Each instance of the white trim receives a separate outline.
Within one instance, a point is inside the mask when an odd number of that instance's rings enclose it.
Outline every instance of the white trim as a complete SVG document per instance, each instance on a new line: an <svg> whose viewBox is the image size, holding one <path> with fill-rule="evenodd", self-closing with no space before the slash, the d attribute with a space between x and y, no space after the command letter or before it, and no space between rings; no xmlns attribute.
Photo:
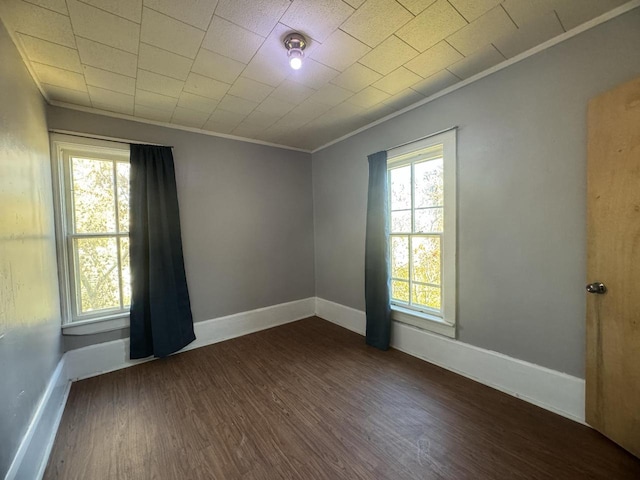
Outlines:
<svg viewBox="0 0 640 480"><path fill-rule="evenodd" d="M311 153L310 150L248 138L229 134L225 134L197 128L183 126L166 122L161 122L108 111L52 100L48 101L49 105L57 106L73 110L96 114L121 119L152 125L195 133L249 143L289 150Z"/></svg>
<svg viewBox="0 0 640 480"><path fill-rule="evenodd" d="M306 299L275 305L254 310L194 323L196 340L179 352L182 352L234 338L313 316L315 311L315 298L311 297ZM129 360L129 339L122 339L93 345L66 352L68 367L68 378L74 381L121 369L154 359Z"/></svg>
<svg viewBox="0 0 640 480"><path fill-rule="evenodd" d="M312 150L311 153L314 154L322 150L396 117L408 112L477 81L556 45L599 25L630 11L640 6L640 0L632 0L624 4L586 22L568 31L496 65L469 78L437 92L434 94L404 108L374 121L338 138Z"/></svg>
<svg viewBox="0 0 640 480"><path fill-rule="evenodd" d="M89 335L117 330L129 327L129 315L112 318L106 318L86 320L67 323L62 325L62 334L75 336L80 335Z"/></svg>
<svg viewBox="0 0 640 480"><path fill-rule="evenodd" d="M456 338L456 305L457 277L456 273L457 245L457 211L456 202L457 176L456 172L457 162L457 127L394 148L388 151L388 172L411 164L411 197L412 231L406 234L408 237L421 235L415 232L413 215L414 211L414 163L443 157L443 182L444 194L443 203L444 229L440 235L441 243L441 281L442 303L440 312L428 313L412 312L413 306L408 304L406 308L398 302L394 307L393 318L434 332ZM391 209L391 191L389 187L389 204ZM390 233L389 236L404 235L403 233ZM409 261L411 265L412 254L409 250Z"/></svg>
<svg viewBox="0 0 640 480"><path fill-rule="evenodd" d="M63 355L51 376L43 395L11 464L5 476L5 480L24 479L32 479L37 480L42 479L66 403L71 384L66 371L66 359Z"/></svg>
<svg viewBox="0 0 640 480"><path fill-rule="evenodd" d="M392 327L391 345L394 348L503 392L580 423L585 423L584 407L585 403L585 381L579 378L511 357L454 340L394 321ZM360 334L364 335L366 327L365 313L321 298L316 298L316 315L324 319Z"/></svg>

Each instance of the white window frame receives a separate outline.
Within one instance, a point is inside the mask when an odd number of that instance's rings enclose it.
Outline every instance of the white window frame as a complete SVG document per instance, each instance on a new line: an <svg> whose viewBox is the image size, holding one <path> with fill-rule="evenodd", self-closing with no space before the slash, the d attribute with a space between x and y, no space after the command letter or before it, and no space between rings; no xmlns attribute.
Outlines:
<svg viewBox="0 0 640 480"><path fill-rule="evenodd" d="M73 254L72 238L70 230L71 210L69 158L70 154L76 152L87 153L109 160L130 162L130 148L128 144L73 136L55 133L51 135L51 154L56 238L63 335L84 335L110 331L129 327L129 309L121 309L108 313L102 312L75 316L74 309L76 285L70 260Z"/></svg>
<svg viewBox="0 0 640 480"><path fill-rule="evenodd" d="M457 225L456 212L456 186L457 182L456 169L456 129L448 131L405 145L389 150L387 164L388 170L418 162L425 157L416 153L420 151L441 145L443 150L443 186L444 190L443 209L443 231L441 238L442 260L441 264L442 274L441 286L442 296L442 305L441 312L431 312L426 309L420 310L407 305L391 302L392 316L393 320L456 339L456 285L457 281L456 272L457 238L456 229ZM391 206L389 202L389 223L391 220ZM389 241L389 259L391 255L391 241ZM412 187L412 211L413 209L413 185ZM389 196L392 187L389 183Z"/></svg>

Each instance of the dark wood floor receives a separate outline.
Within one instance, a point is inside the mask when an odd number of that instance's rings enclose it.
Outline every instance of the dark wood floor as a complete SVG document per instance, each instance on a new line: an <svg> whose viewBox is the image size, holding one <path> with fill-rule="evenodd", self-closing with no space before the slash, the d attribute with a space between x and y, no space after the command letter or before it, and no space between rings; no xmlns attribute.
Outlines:
<svg viewBox="0 0 640 480"><path fill-rule="evenodd" d="M397 351L382 352L366 346L360 336L317 318L313 318L74 383L44 478L48 479L374 479L640 479L640 462L591 429Z"/></svg>

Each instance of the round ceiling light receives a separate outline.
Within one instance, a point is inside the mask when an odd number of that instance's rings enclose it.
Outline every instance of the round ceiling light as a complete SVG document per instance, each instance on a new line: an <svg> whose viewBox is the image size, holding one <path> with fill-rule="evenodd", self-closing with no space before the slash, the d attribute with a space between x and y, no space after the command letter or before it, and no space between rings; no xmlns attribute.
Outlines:
<svg viewBox="0 0 640 480"><path fill-rule="evenodd" d="M297 70L301 68L304 55L304 50L306 47L306 39L300 33L290 33L284 40L284 44L288 51L289 63L292 69Z"/></svg>

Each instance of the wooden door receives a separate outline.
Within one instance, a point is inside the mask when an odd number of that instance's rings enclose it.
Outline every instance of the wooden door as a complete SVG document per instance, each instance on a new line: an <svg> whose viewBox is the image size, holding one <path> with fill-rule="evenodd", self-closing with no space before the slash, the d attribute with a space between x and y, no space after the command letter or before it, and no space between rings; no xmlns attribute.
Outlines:
<svg viewBox="0 0 640 480"><path fill-rule="evenodd" d="M640 77L600 95L590 101L588 112L588 274L587 283L600 282L607 288L605 293L598 292L598 284L590 288L596 293L587 293L586 423L640 458Z"/></svg>

